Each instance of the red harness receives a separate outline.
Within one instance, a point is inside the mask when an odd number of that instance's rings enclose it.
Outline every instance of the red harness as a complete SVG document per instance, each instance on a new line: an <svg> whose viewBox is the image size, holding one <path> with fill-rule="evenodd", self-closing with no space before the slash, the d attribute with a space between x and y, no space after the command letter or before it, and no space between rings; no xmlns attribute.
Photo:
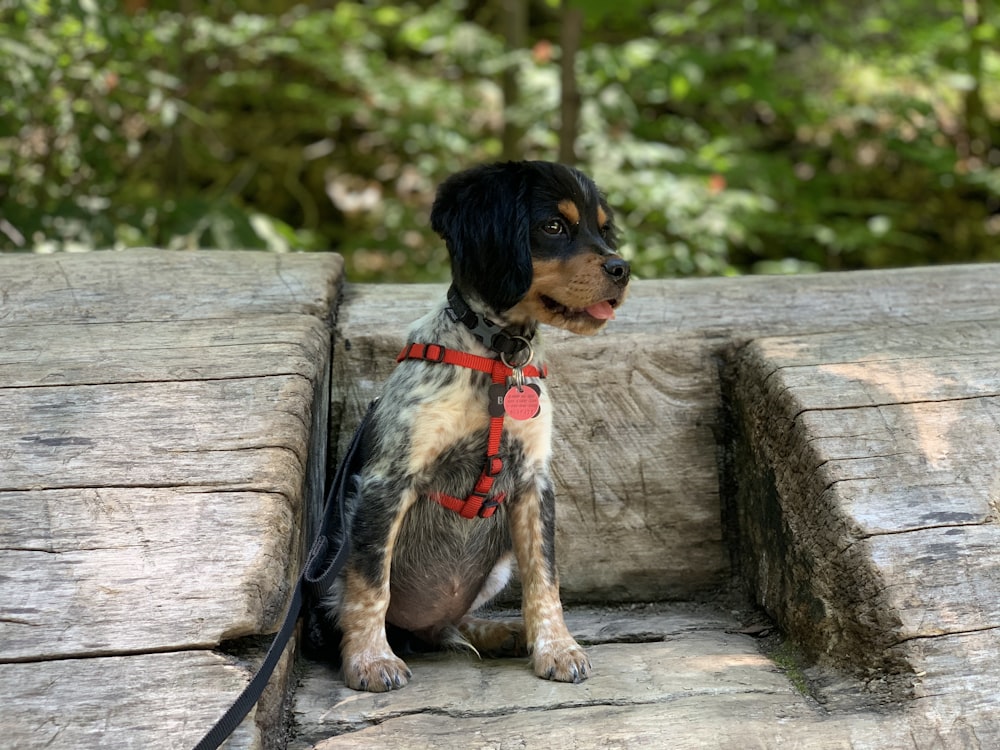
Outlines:
<svg viewBox="0 0 1000 750"><path fill-rule="evenodd" d="M485 466L471 493L464 500L439 492L433 493L429 496L443 506L469 519L476 517L489 518L504 499L504 492L492 498L487 497L504 465L499 454L504 418L502 413L499 417L491 415L487 445ZM412 343L405 347L397 357L397 363L410 358L435 363L443 363L467 368L490 374L493 384L501 384L514 374L514 369L499 360L448 349L439 345ZM525 377L546 377L548 373L547 366L536 367L526 364L521 370Z"/></svg>

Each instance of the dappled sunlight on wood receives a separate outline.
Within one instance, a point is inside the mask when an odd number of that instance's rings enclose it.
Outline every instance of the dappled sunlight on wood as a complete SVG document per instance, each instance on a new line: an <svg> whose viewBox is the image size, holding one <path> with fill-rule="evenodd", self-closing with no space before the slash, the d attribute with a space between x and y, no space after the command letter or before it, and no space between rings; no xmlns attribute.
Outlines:
<svg viewBox="0 0 1000 750"><path fill-rule="evenodd" d="M933 420L917 414L918 410L926 413L925 402L919 401L920 406L907 404L914 394L926 390L927 384L933 382L939 385L943 376L946 382L956 383L955 377L944 376L925 369L919 360L881 359L876 352L872 361L823 365L821 369L850 381L864 383L874 404L896 404L906 413L908 409L913 418L908 423L923 457L932 469L944 465L953 448L949 440L950 427L962 417L957 410L941 410Z"/></svg>

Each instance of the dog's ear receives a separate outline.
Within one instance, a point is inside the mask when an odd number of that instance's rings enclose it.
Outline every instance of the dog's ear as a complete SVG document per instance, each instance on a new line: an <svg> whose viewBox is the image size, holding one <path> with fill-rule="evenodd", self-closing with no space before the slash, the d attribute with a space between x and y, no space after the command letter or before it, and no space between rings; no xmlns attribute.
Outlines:
<svg viewBox="0 0 1000 750"><path fill-rule="evenodd" d="M522 299L529 289L532 279L532 262L530 248L530 171L525 163L511 163L480 166L450 177L439 188L431 213L431 226L445 241L450 253L453 279L460 290L471 290L497 313L505 311Z"/></svg>

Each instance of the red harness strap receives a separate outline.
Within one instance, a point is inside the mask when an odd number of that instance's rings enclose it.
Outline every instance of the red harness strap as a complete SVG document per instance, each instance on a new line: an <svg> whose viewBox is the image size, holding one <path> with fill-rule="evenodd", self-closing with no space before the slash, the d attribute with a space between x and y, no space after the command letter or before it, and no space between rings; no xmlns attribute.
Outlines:
<svg viewBox="0 0 1000 750"><path fill-rule="evenodd" d="M485 466L469 495L464 499L437 492L430 495L435 501L465 518L489 518L504 499L503 492L492 498L487 498L504 465L499 454L504 419L503 415L490 417ZM439 345L412 343L405 347L397 357L397 362L410 359L449 364L476 370L489 374L494 384L504 383L515 371L500 360L448 349ZM526 377L546 377L548 373L546 366L538 367L527 365L521 368Z"/></svg>

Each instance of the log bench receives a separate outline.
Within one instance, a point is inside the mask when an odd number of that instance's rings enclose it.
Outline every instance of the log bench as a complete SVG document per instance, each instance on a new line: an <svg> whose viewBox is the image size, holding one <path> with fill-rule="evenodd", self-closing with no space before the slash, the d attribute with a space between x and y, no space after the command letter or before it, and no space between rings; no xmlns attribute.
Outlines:
<svg viewBox="0 0 1000 750"><path fill-rule="evenodd" d="M635 282L630 300L606 331L591 339L546 332L556 413L557 549L570 627L590 648L598 673L583 685L557 685L533 678L522 660L476 661L449 653L411 658L415 678L405 690L379 696L347 692L329 667L286 659L265 698L226 747L335 749L370 741L408 747L604 746L1000 747L996 655L1000 646L1000 561L996 555L1000 496L1000 265L813 276ZM0 724L10 747L190 748L241 689L282 613L322 502L325 475L394 362L406 326L443 293L443 285L345 285L337 255L146 251L48 256L0 255ZM788 639L762 649L766 624L747 627L747 602L762 606Z"/></svg>

